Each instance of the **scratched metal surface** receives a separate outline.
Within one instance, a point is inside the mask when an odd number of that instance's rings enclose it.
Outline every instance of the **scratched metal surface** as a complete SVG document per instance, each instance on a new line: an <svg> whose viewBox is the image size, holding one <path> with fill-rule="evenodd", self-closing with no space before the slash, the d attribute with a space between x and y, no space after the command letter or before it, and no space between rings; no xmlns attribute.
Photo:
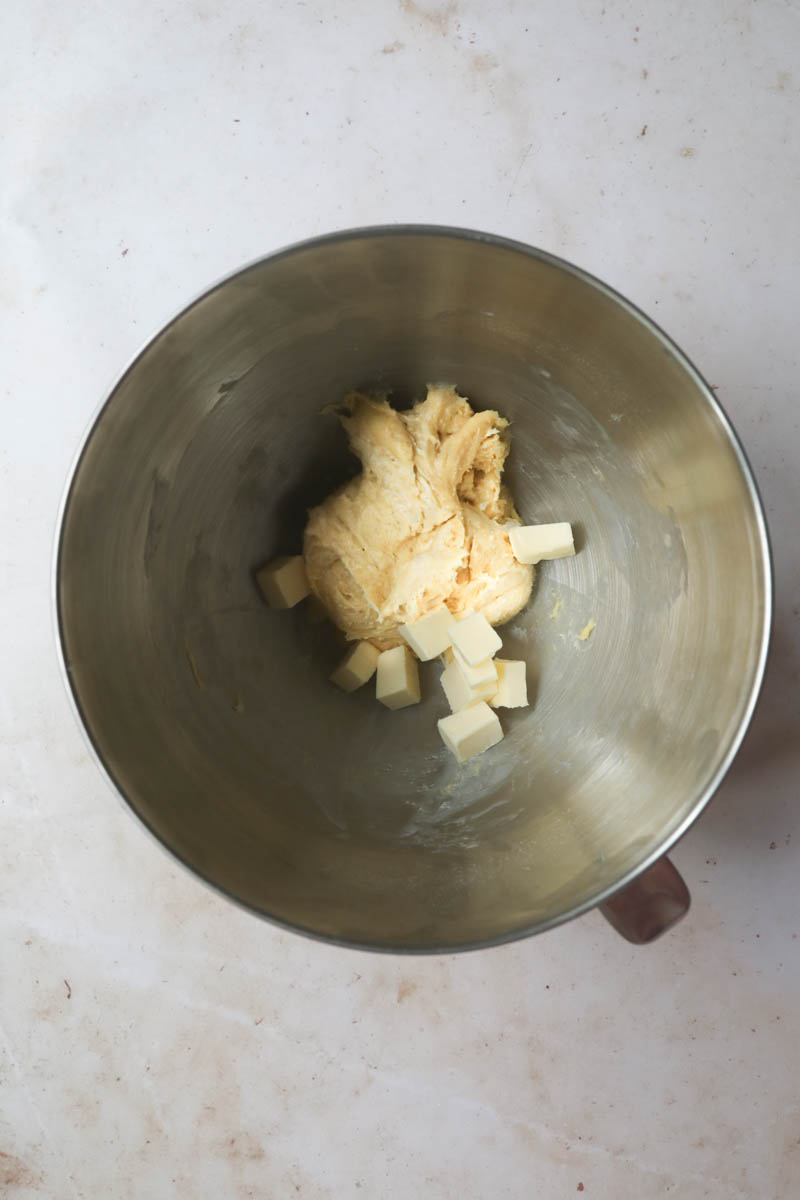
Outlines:
<svg viewBox="0 0 800 1200"><path fill-rule="evenodd" d="M746 465L710 392L653 327L602 287L548 258L486 239L407 229L353 235L305 245L254 266L205 295L149 346L113 390L86 442L69 488L58 554L57 604L68 680L95 749L133 809L177 855L227 894L294 926L357 945L436 950L484 943L543 928L595 902L664 848L704 805L734 751L760 682L769 624L769 567L761 517ZM437 736L435 722L448 711L432 665L423 672L424 703L396 714L377 706L370 687L346 698L326 680L343 647L326 624L310 624L304 605L285 615L264 608L252 577L265 558L300 549L305 512L353 469L342 432L326 409L351 386L395 387L401 404L438 379L455 380L478 407L494 406L511 421L514 452L508 478L525 521L574 521L580 550L572 561L541 565L536 598L512 624L505 650L526 660L537 700L526 712L504 714L507 738L480 758L458 767Z"/></svg>

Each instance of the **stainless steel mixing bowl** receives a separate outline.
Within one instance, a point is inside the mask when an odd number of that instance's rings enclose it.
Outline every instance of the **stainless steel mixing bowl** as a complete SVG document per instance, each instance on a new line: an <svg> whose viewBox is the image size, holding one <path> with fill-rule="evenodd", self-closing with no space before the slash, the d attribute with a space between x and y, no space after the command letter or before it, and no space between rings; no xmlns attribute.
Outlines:
<svg viewBox="0 0 800 1200"><path fill-rule="evenodd" d="M135 813L178 858L227 895L276 922L338 942L390 950L444 950L498 942L540 931L598 904L657 862L705 806L730 763L752 713L764 667L771 612L769 552L764 519L746 459L713 395L683 354L636 308L584 272L541 252L493 237L450 229L398 227L355 231L307 242L257 262L208 291L151 341L115 385L85 439L65 497L57 554L56 601L63 663L78 713L106 772ZM427 381L452 381L479 407L494 407L513 421L509 482L526 521L571 520L577 534L578 557L541 565L533 601L503 632L506 655L528 660L533 707L504 713L505 742L460 768L440 743L435 722L446 710L434 665L424 672L424 701L417 707L392 713L376 703L369 687L346 697L326 681L342 649L330 629L306 610L269 611L259 598L251 572L272 554L299 551L306 510L354 470L341 429L322 409L354 385L393 389L400 404L420 395ZM686 906L651 871L608 910L624 928L626 907L655 888L668 910L625 932L643 941Z"/></svg>

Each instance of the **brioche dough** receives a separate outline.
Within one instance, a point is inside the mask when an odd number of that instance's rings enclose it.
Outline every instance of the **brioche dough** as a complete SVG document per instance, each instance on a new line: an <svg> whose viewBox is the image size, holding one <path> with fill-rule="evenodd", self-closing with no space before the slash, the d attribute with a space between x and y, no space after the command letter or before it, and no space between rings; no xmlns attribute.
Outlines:
<svg viewBox="0 0 800 1200"><path fill-rule="evenodd" d="M353 450L362 462L363 472L310 511L304 539L304 557L310 588L349 639L369 640L382 650L401 644L398 626L415 622L444 602L455 616L480 610L493 625L502 624L520 611L530 597L534 568L516 561L503 523L519 520L511 497L500 481L509 446L506 420L493 410L476 413L452 386L429 386L426 399L403 413L392 408L387 400L355 391L346 397L339 414Z"/></svg>

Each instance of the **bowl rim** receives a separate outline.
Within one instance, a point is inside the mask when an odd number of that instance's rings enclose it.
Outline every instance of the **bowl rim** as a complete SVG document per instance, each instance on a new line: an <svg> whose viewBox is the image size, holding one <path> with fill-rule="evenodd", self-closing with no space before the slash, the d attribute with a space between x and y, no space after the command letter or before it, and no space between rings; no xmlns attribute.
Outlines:
<svg viewBox="0 0 800 1200"><path fill-rule="evenodd" d="M123 808L169 857L218 895L276 927L321 942L350 949L408 956L462 953L504 945L551 930L599 906L624 889L673 848L708 805L730 769L750 725L761 693L768 660L774 613L774 562L763 502L748 456L730 417L692 360L652 318L617 290L583 268L562 257L516 239L464 227L423 223L401 223L356 226L298 240L256 257L222 275L179 308L144 341L115 376L89 418L69 466L58 509L52 551L50 587L50 610L59 669L73 715L96 764ZM106 762L86 720L67 656L59 585L64 537L75 481L88 446L118 388L155 343L195 307L229 283L266 264L324 245L373 238L435 237L480 243L538 260L574 276L622 308L659 340L663 348L682 365L715 415L730 444L743 475L756 520L763 573L764 609L756 666L738 728L720 764L682 821L642 860L597 895L543 921L511 929L490 938L440 945L389 944L339 937L272 915L239 897L202 872L160 837L122 788Z"/></svg>

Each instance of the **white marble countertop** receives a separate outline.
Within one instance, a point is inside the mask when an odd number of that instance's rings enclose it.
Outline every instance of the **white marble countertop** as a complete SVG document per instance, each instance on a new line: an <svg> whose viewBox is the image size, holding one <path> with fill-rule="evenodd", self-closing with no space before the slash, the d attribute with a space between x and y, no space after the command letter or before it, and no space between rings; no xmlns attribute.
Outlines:
<svg viewBox="0 0 800 1200"><path fill-rule="evenodd" d="M12 1L4 10L0 199L2 357L2 672L0 1070L0 1194L5 1198L407 1198L716 1197L773 1200L800 1190L800 821L798 817L800 622L798 367L799 0L687 3L438 0L173 2ZM340 950L292 936L237 910L179 869L121 808L86 752L58 675L49 606L50 563L57 508L72 453L100 395L145 336L215 277L284 243L333 228L397 220L463 224L524 239L580 263L634 299L676 338L714 385L747 445L771 521L777 577L775 645L763 699L744 749L718 796L673 855L695 894L690 917L657 945L637 950L617 938L596 913L534 940L466 956L402 960Z"/></svg>

